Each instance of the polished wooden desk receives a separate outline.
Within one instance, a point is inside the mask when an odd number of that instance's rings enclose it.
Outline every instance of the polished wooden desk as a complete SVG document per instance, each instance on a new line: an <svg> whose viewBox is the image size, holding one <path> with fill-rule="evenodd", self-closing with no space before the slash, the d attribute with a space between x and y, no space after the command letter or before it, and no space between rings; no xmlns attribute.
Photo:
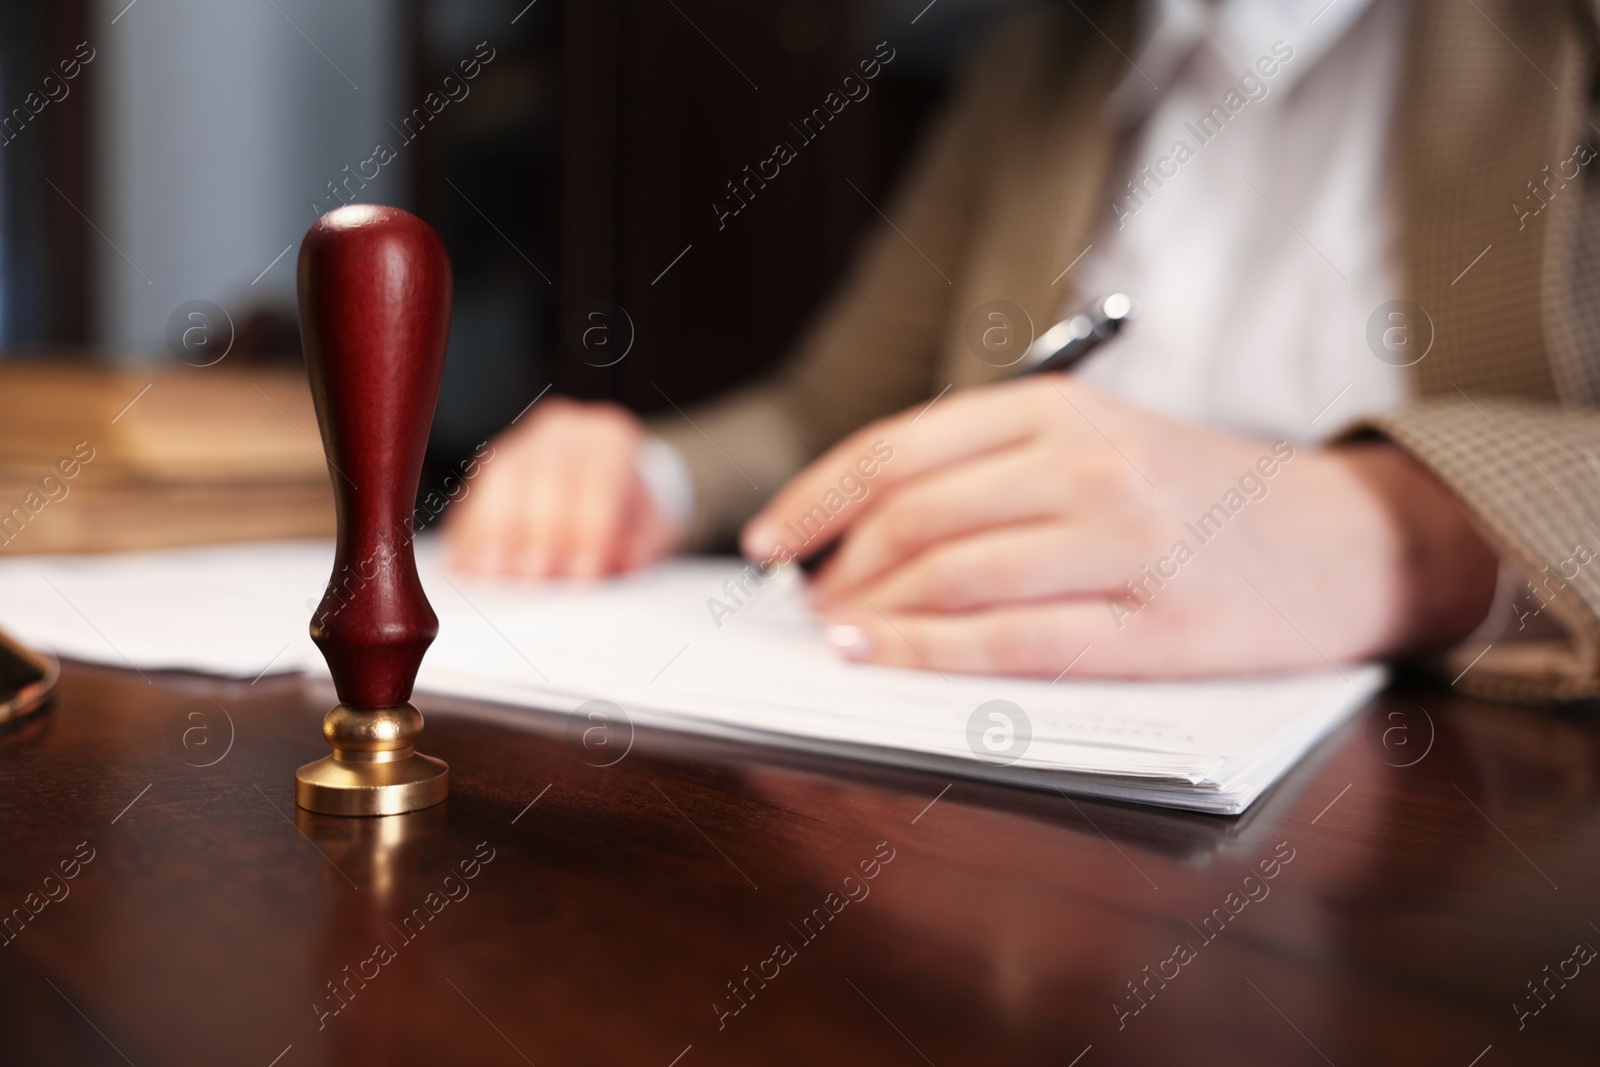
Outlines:
<svg viewBox="0 0 1600 1067"><path fill-rule="evenodd" d="M1578 963L1574 946L1600 943L1600 732L1592 715L1488 706L1421 689L1383 696L1241 819L1177 814L821 760L641 730L615 765L570 740L563 717L529 712L525 730L474 720L471 705L429 702L428 750L452 763L452 798L440 809L377 821L309 816L292 807L293 768L325 753L317 728L329 698L289 679L246 685L69 666L55 710L43 721L0 739L0 905L10 917L0 949L0 1062L8 1064L539 1064L1012 1064L1592 1064L1600 1060L1600 964Z"/></svg>

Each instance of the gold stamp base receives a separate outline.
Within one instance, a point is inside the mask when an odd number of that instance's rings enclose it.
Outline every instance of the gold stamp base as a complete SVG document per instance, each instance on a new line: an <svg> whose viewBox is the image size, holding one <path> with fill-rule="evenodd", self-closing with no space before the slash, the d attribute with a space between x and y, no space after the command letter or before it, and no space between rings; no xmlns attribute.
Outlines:
<svg viewBox="0 0 1600 1067"><path fill-rule="evenodd" d="M25 647L0 630L0 684L0 729L19 724L50 708L50 699L59 680L60 666L56 657Z"/></svg>
<svg viewBox="0 0 1600 1067"><path fill-rule="evenodd" d="M443 761L417 753L412 745L423 729L422 715L410 704L378 709L357 709L340 704L327 714L322 730L332 749L331 755L300 767L296 774L296 802L299 807L320 814L344 816L375 816L399 814L431 807L445 801L448 791L448 766Z"/></svg>
<svg viewBox="0 0 1600 1067"><path fill-rule="evenodd" d="M448 765L442 761L416 752L402 759L384 762L348 762L331 755L302 766L296 772L296 804L303 809L321 814L345 816L375 816L405 813L434 806L445 800L448 792Z"/></svg>

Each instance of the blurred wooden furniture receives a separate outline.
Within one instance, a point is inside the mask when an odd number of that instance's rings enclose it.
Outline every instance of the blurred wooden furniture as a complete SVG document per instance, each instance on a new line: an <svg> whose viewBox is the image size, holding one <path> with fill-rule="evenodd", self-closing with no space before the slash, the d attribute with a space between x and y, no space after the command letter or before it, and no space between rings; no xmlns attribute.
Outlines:
<svg viewBox="0 0 1600 1067"><path fill-rule="evenodd" d="M564 716L530 712L523 730L474 719L475 705L420 699L432 750L452 764L452 796L436 809L372 821L296 813L290 770L323 751L315 730L329 696L291 678L231 683L69 666L54 714L0 739L0 920L12 915L0 952L0 1060L21 1064L643 1064L1114 1065L1167 1064L1593 1064L1600 1041L1600 963L1573 963L1576 944L1600 945L1600 731L1592 714L1488 706L1421 689L1384 696L1238 820L1066 798L641 730L624 758L606 767L570 735ZM1195 959L1170 964L1177 943L1192 945ZM861 864L893 854L865 881ZM1289 856L1267 880L1262 861Z"/></svg>
<svg viewBox="0 0 1600 1067"><path fill-rule="evenodd" d="M0 361L0 393L5 405L0 421L0 553L18 554L139 549L222 541L332 536L334 519L331 492L304 371L220 366L102 369L73 364Z"/></svg>

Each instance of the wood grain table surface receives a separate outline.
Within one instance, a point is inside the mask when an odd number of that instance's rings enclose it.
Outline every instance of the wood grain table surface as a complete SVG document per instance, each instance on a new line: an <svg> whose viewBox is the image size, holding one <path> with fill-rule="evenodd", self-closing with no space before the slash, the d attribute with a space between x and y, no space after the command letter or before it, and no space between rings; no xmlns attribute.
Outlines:
<svg viewBox="0 0 1600 1067"><path fill-rule="evenodd" d="M1600 719L1593 712L1493 706L1418 687L1382 695L1240 818L1212 817L1100 802L618 726L604 745L585 744L563 715L528 711L524 727L486 722L470 703L417 698L428 719L424 750L451 763L451 799L431 811L380 819L336 819L295 810L293 770L327 751L317 729L332 694L299 678L264 678L256 684L68 665L54 710L0 742L0 1063L182 1065L444 1064L701 1066L715 1064L1046 1064L1069 1067L1121 1064L1438 1064L1458 1067L1600 1063L1600 794Z"/></svg>

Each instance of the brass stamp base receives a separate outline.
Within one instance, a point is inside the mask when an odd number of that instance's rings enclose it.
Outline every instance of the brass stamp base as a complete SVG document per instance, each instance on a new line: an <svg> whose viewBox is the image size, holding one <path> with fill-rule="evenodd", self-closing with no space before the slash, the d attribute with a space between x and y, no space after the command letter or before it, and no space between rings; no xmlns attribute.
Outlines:
<svg viewBox="0 0 1600 1067"><path fill-rule="evenodd" d="M389 762L348 762L331 755L302 766L296 772L296 805L319 814L350 816L372 816L398 814L431 807L445 800L448 792L448 765L442 761L416 752L407 757Z"/></svg>
<svg viewBox="0 0 1600 1067"><path fill-rule="evenodd" d="M25 647L0 630L0 729L7 729L47 710L60 674L60 665L54 656Z"/></svg>
<svg viewBox="0 0 1600 1067"><path fill-rule="evenodd" d="M322 730L333 751L331 755L300 767L296 774L296 804L301 808L321 814L348 816L374 816L398 814L428 808L445 800L448 792L448 766L444 762L415 752L413 743L422 731L422 716L411 704L379 709L354 709L342 704L329 711Z"/></svg>

